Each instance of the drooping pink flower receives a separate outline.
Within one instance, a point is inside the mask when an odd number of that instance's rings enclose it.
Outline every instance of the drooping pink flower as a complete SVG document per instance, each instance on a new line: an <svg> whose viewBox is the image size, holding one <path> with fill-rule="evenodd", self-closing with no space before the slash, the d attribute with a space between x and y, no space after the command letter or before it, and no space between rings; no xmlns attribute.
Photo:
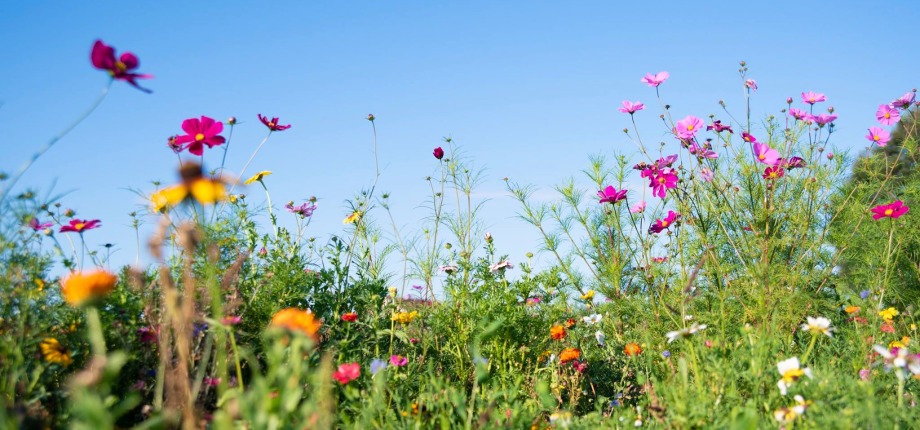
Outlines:
<svg viewBox="0 0 920 430"><path fill-rule="evenodd" d="M633 206L629 210L630 213L641 213L645 210L647 205L645 201L643 200L644 201L640 201Z"/></svg>
<svg viewBox="0 0 920 430"><path fill-rule="evenodd" d="M441 147L436 147L433 151L433 155L436 159L440 160L444 158L445 152Z"/></svg>
<svg viewBox="0 0 920 430"><path fill-rule="evenodd" d="M785 172L781 167L770 166L766 168L762 176L764 179L771 180L775 180L783 177Z"/></svg>
<svg viewBox="0 0 920 430"><path fill-rule="evenodd" d="M625 199L626 197L627 190L623 189L618 191L612 186L608 186L603 190L597 193L600 198L599 204L608 203L613 204Z"/></svg>
<svg viewBox="0 0 920 430"><path fill-rule="evenodd" d="M802 157L794 156L787 161L785 161L784 166L780 166L788 170L792 170L796 168L803 168L807 165Z"/></svg>
<svg viewBox="0 0 920 430"><path fill-rule="evenodd" d="M337 370L332 374L332 377L342 384L346 384L358 378L361 372L359 363L347 363L339 365Z"/></svg>
<svg viewBox="0 0 920 430"><path fill-rule="evenodd" d="M730 126L723 125L720 120L715 120L712 125L707 126L707 131L713 130L718 133L725 131L729 133L734 133Z"/></svg>
<svg viewBox="0 0 920 430"><path fill-rule="evenodd" d="M896 108L906 109L909 108L915 99L915 93L912 91L905 94L892 102L892 106Z"/></svg>
<svg viewBox="0 0 920 430"><path fill-rule="evenodd" d="M151 344L157 342L158 338L158 330L151 326L143 326L145 327L138 328L137 331L138 340L142 343L149 343Z"/></svg>
<svg viewBox="0 0 920 430"><path fill-rule="evenodd" d="M223 129L223 123L215 120L206 116L202 116L199 118L191 118L184 120L181 127L186 134L176 137L175 144L182 145L183 149L188 149L190 153L199 156L203 154L203 149L205 145L211 148L222 144L226 141L224 137L219 135Z"/></svg>
<svg viewBox="0 0 920 430"><path fill-rule="evenodd" d="M659 158L656 162L657 167L660 168L670 167L677 160L678 156L677 154L672 154L672 155L664 157Z"/></svg>
<svg viewBox="0 0 920 430"><path fill-rule="evenodd" d="M283 131L291 128L291 125L281 125L279 122L279 117L274 117L270 119L266 116L264 117L260 114L257 115L261 122L273 132L278 131Z"/></svg>
<svg viewBox="0 0 920 430"><path fill-rule="evenodd" d="M672 225L680 218L680 214L673 211L669 210L668 215L664 219L660 219L656 220L654 224L649 228L649 232L655 234L659 233L668 228Z"/></svg>
<svg viewBox="0 0 920 430"><path fill-rule="evenodd" d="M643 103L637 101L633 102L627 100L622 102L622 107L618 108L618 112L619 111L623 113L627 113L631 115L640 110L643 110L645 106Z"/></svg>
<svg viewBox="0 0 920 430"><path fill-rule="evenodd" d="M663 71L653 75L650 73L646 74L646 76L641 79L641 82L647 83L650 87L658 87L662 83L666 81L669 77L669 72Z"/></svg>
<svg viewBox="0 0 920 430"><path fill-rule="evenodd" d="M705 167L700 170L700 175L702 179L706 182L710 182L712 181L714 176L714 172L708 168Z"/></svg>
<svg viewBox="0 0 920 430"><path fill-rule="evenodd" d="M408 359L406 357L399 355L392 355L389 360L392 365L396 367L400 367L404 366L408 363Z"/></svg>
<svg viewBox="0 0 920 430"><path fill-rule="evenodd" d="M801 97L803 102L808 104L813 105L817 103L826 101L826 96L821 93L817 93L809 91L810 92L805 92L801 93Z"/></svg>
<svg viewBox="0 0 920 430"><path fill-rule="evenodd" d="M33 218L28 222L29 227L33 229L33 231L39 231L47 229L54 226L53 222L47 222L43 223L38 220L38 218Z"/></svg>
<svg viewBox="0 0 920 430"><path fill-rule="evenodd" d="M669 168L659 169L654 178L650 178L650 185L653 195L663 199L665 197L667 190L675 188L678 181L678 177L676 174L674 169Z"/></svg>
<svg viewBox="0 0 920 430"><path fill-rule="evenodd" d="M91 53L91 61L94 67L98 69L107 71L113 79L125 81L136 88L147 93L151 93L151 90L140 87L135 80L140 79L149 79L154 77L152 75L136 73L132 71L139 66L139 61L136 55L130 52L124 52L117 60L115 56L115 50L110 46L104 44L101 40L97 40L94 44Z"/></svg>
<svg viewBox="0 0 920 430"><path fill-rule="evenodd" d="M696 134L699 131L705 126L702 120L694 116L690 115L681 120L676 123L676 134L681 139L692 139Z"/></svg>
<svg viewBox="0 0 920 430"><path fill-rule="evenodd" d="M868 129L869 134L865 136L868 140L876 144L880 147L885 147L891 138L890 132L880 127L873 126Z"/></svg>
<svg viewBox="0 0 920 430"><path fill-rule="evenodd" d="M745 142L752 143L756 143L757 139L752 135L747 132L742 132L742 138Z"/></svg>
<svg viewBox="0 0 920 430"><path fill-rule="evenodd" d="M97 219L95 220L91 220L71 219L68 225L65 225L60 228L60 232L73 232L82 233L87 230L93 229L99 227L101 223L101 221Z"/></svg>
<svg viewBox="0 0 920 430"><path fill-rule="evenodd" d="M751 92L755 92L758 88L756 81L753 79L747 79L745 82L745 87L751 91Z"/></svg>
<svg viewBox="0 0 920 430"><path fill-rule="evenodd" d="M808 114L804 110L796 108L790 108L789 111L789 115L796 119L797 120L804 120Z"/></svg>
<svg viewBox="0 0 920 430"><path fill-rule="evenodd" d="M755 158L758 162L769 165L774 165L779 158L779 154L776 150L769 147L769 145L761 143L754 143L753 146Z"/></svg>
<svg viewBox="0 0 920 430"><path fill-rule="evenodd" d="M885 205L877 206L871 210L873 213L873 219L878 220L885 217L896 219L905 214L909 211L909 207L903 204L902 200L897 200L893 202Z"/></svg>
<svg viewBox="0 0 920 430"><path fill-rule="evenodd" d="M832 122L837 119L837 116L832 114L820 114L812 116L814 122L816 123L821 127L822 127Z"/></svg>
<svg viewBox="0 0 920 430"><path fill-rule="evenodd" d="M876 115L877 120L883 125L887 125L888 126L896 124L900 119L900 115L897 109L890 105L886 105L882 104L884 105L879 105Z"/></svg>

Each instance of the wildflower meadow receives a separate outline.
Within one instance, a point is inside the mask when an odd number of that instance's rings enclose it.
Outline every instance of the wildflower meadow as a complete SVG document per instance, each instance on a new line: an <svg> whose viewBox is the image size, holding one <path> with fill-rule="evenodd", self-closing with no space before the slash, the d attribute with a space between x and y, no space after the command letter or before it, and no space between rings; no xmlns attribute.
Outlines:
<svg viewBox="0 0 920 430"><path fill-rule="evenodd" d="M393 209L395 197L377 185L387 159L380 140L388 118L369 116L354 121L365 137L354 157L365 157L372 171L343 170L341 174L369 177L368 186L351 195L304 198L275 192L277 174L259 158L305 123L281 112L251 110L225 119L204 111L177 122L149 125L163 132L158 148L173 160L158 167L171 182L132 182L141 208L122 219L101 219L78 200L21 185L20 179L44 176L33 164L66 143L69 131L97 115L98 99L61 134L34 129L33 158L2 163L0 206L0 428L147 429L425 429L767 428L858 429L920 428L920 309L920 183L916 89L873 95L874 116L838 118L833 96L805 87L785 100L751 102L768 82L755 80L755 66L741 61L732 84L746 101L739 107L720 102L714 114L677 114L669 99L674 73L656 69L621 84L643 92L641 100L610 100L609 120L619 131L616 155L588 157L584 167L559 184L532 184L505 177L503 198L515 203L514 217L540 239L524 257L507 253L516 238L489 233L477 195L485 170L451 137L424 148L423 183L422 220L400 220ZM136 100L156 99L159 77L129 45L89 39L83 66L107 86L104 93L138 92ZM138 257L135 264L113 265L106 228L116 223L133 225ZM866 131L854 151L837 147L837 123ZM311 221L326 210L342 220L336 231L318 232ZM241 128L263 137L253 141L237 137ZM240 165L227 160L235 151L247 161ZM636 119L657 118L650 128Z"/></svg>

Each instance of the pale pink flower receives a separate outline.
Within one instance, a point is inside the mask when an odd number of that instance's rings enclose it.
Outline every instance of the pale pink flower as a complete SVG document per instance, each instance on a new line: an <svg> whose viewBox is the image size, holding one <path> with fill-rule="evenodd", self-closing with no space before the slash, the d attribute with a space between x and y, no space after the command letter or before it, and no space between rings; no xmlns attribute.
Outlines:
<svg viewBox="0 0 920 430"><path fill-rule="evenodd" d="M769 147L769 145L761 143L754 143L753 146L755 157L758 162L769 165L775 165L779 158L779 154L776 150Z"/></svg>
<svg viewBox="0 0 920 430"><path fill-rule="evenodd" d="M758 88L756 81L752 79L747 79L745 82L745 87L751 91L751 92L755 92Z"/></svg>
<svg viewBox="0 0 920 430"><path fill-rule="evenodd" d="M806 118L807 114L805 111L797 108L790 108L789 111L789 115L793 117L797 120L803 120Z"/></svg>
<svg viewBox="0 0 920 430"><path fill-rule="evenodd" d="M618 108L618 112L619 111L623 113L627 113L631 115L640 110L643 110L645 106L643 103L637 101L633 102L627 100L622 102L622 107Z"/></svg>
<svg viewBox="0 0 920 430"><path fill-rule="evenodd" d="M809 91L810 92L805 92L801 93L802 101L807 104L814 105L815 103L822 102L826 101L826 96L821 93L817 93Z"/></svg>
<svg viewBox="0 0 920 430"><path fill-rule="evenodd" d="M883 125L887 125L888 126L896 124L900 119L900 115L897 109L890 105L886 105L882 104L884 105L880 105L876 113L876 117L879 122Z"/></svg>
<svg viewBox="0 0 920 430"><path fill-rule="evenodd" d="M676 130L677 136L681 139L691 139L695 136L697 132L704 128L704 124L702 120L691 115L684 118L676 123Z"/></svg>
<svg viewBox="0 0 920 430"><path fill-rule="evenodd" d="M629 209L630 214L631 213L641 213L645 210L647 205L645 201L643 200L644 201L640 201Z"/></svg>
<svg viewBox="0 0 920 430"><path fill-rule="evenodd" d="M886 146L889 141L891 137L890 132L880 127L873 126L868 129L869 134L865 136L868 140L876 144L880 147Z"/></svg>
<svg viewBox="0 0 920 430"><path fill-rule="evenodd" d="M905 109L909 108L915 99L915 93L912 91L905 94L892 102L892 106L896 108L900 108Z"/></svg>
<svg viewBox="0 0 920 430"><path fill-rule="evenodd" d="M658 87L662 83L666 81L669 77L669 72L663 71L653 75L650 73L646 74L646 76L641 79L641 82L647 83L650 87Z"/></svg>

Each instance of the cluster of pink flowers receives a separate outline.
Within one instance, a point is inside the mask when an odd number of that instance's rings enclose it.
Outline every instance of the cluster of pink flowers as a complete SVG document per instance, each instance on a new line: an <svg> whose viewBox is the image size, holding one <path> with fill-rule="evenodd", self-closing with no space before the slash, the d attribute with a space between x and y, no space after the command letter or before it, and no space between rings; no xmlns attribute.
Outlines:
<svg viewBox="0 0 920 430"><path fill-rule="evenodd" d="M914 104L915 98L915 91L910 91L890 103L879 105L876 115L877 121L882 125L889 126L897 124L901 117L899 109L907 110ZM867 140L874 143L880 147L886 146L891 138L890 132L880 127L873 126L868 129L869 134L865 136Z"/></svg>
<svg viewBox="0 0 920 430"><path fill-rule="evenodd" d="M653 164L640 163L633 167L636 170L641 170L641 177L649 179L650 183L649 185L652 189L652 194L660 198L665 198L668 189L676 188L679 179L675 169L671 168L672 164L677 160L677 154L666 157L662 157Z"/></svg>
<svg viewBox="0 0 920 430"><path fill-rule="evenodd" d="M757 141L756 137L744 131L743 138L746 142L751 143L755 160L760 163L767 165L762 176L764 179L771 180L782 178L785 174L785 170L791 170L797 168L801 168L805 166L805 162L802 158L795 156L788 159L781 157L778 151L772 148L767 143L762 143Z"/></svg>
<svg viewBox="0 0 920 430"><path fill-rule="evenodd" d="M814 114L798 108L790 108L788 114L798 121L803 121L809 124L816 124L820 127L830 124L838 118L837 115L833 115L833 108L831 107L826 114ZM827 99L823 93L809 92L801 92L802 102L808 104L812 110L816 103L825 102ZM786 101L791 103L791 97Z"/></svg>

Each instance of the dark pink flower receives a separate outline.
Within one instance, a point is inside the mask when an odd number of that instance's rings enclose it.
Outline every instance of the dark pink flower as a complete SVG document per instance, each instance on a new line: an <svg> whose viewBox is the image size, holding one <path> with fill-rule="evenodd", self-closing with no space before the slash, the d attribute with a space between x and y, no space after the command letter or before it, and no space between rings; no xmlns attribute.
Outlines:
<svg viewBox="0 0 920 430"><path fill-rule="evenodd" d="M793 117L797 120L804 120L808 114L803 110L796 108L790 108L789 111L789 115Z"/></svg>
<svg viewBox="0 0 920 430"><path fill-rule="evenodd" d="M186 135L177 136L175 140L175 144L182 145L182 149L188 149L191 154L202 156L205 144L210 148L225 143L225 138L219 135L223 129L223 123L202 115L200 118L191 118L184 120L181 126Z"/></svg>
<svg viewBox="0 0 920 430"><path fill-rule="evenodd" d="M905 109L909 108L915 99L915 93L912 91L905 94L892 102L892 106L896 108L900 108Z"/></svg>
<svg viewBox="0 0 920 430"><path fill-rule="evenodd" d="M646 74L646 76L641 79L641 82L647 83L650 87L658 87L662 83L666 81L669 77L669 72L663 71L653 75L650 73Z"/></svg>
<svg viewBox="0 0 920 430"><path fill-rule="evenodd" d="M649 228L649 232L657 234L668 228L676 222L680 218L680 214L673 211L669 210L668 215L664 219L660 219L656 220L654 224Z"/></svg>
<svg viewBox="0 0 920 430"><path fill-rule="evenodd" d="M337 370L332 374L333 378L337 380L340 384L346 384L358 378L361 374L360 367L360 363L347 363L339 365Z"/></svg>
<svg viewBox="0 0 920 430"><path fill-rule="evenodd" d="M73 232L82 233L87 230L93 229L99 227L101 223L101 221L97 219L95 220L89 220L71 219L68 225L65 225L60 228L60 232Z"/></svg>
<svg viewBox="0 0 920 430"><path fill-rule="evenodd" d="M619 111L623 113L633 114L638 111L644 109L644 104L637 101L633 102L627 100L622 102L622 107L618 108L618 112Z"/></svg>
<svg viewBox="0 0 920 430"><path fill-rule="evenodd" d="M597 193L600 198L599 204L608 203L614 204L626 198L627 190L623 189L618 191L612 186L608 186L603 190Z"/></svg>
<svg viewBox="0 0 920 430"><path fill-rule="evenodd" d="M783 177L785 172L781 167L771 167L766 168L762 176L764 179L771 180L775 180Z"/></svg>
<svg viewBox="0 0 920 430"><path fill-rule="evenodd" d="M678 177L673 169L669 168L663 168L665 169L660 169L654 177L650 178L650 186L653 190L653 194L661 198L665 198L667 190L675 188L678 181Z"/></svg>
<svg viewBox="0 0 920 430"><path fill-rule="evenodd" d="M869 134L865 136L868 140L876 144L880 147L886 146L889 141L891 137L890 132L880 127L873 126L868 129Z"/></svg>
<svg viewBox="0 0 920 430"><path fill-rule="evenodd" d="M260 114L257 115L261 122L273 132L276 131L283 131L291 128L291 125L279 125L279 117L274 117L269 120L269 117L264 117Z"/></svg>
<svg viewBox="0 0 920 430"><path fill-rule="evenodd" d="M573 367L577 372L581 373L585 373L587 371L588 365L586 361L573 360L572 365Z"/></svg>
<svg viewBox="0 0 920 430"><path fill-rule="evenodd" d="M706 158L713 159L718 158L718 154L712 150L706 145L701 147L695 143L691 143L688 147L689 152L694 155L700 158Z"/></svg>
<svg viewBox="0 0 920 430"><path fill-rule="evenodd" d="M242 320L242 316L226 316L220 321L225 325L230 325L230 326L239 324Z"/></svg>
<svg viewBox="0 0 920 430"><path fill-rule="evenodd" d="M872 209L874 219L878 220L885 217L895 219L905 214L909 211L909 207L903 204L902 200L897 200L892 203L884 205L879 205Z"/></svg>
<svg viewBox="0 0 920 430"><path fill-rule="evenodd" d="M141 87L136 82L137 79L149 79L154 77L151 75L131 72L139 66L139 60L132 52L125 52L116 60L114 48L104 44L101 40L97 40L94 44L91 53L91 61L94 67L101 70L106 70L113 79L125 81L142 91L149 93L152 91Z"/></svg>
<svg viewBox="0 0 920 430"><path fill-rule="evenodd" d="M814 105L815 103L827 101L825 95L821 93L817 93L809 91L810 92L805 92L801 93L802 101L807 104Z"/></svg>
<svg viewBox="0 0 920 430"><path fill-rule="evenodd" d="M696 134L699 131L705 126L702 120L691 115L680 120L676 123L675 132L680 139L692 139Z"/></svg>
<svg viewBox="0 0 920 430"><path fill-rule="evenodd" d="M729 133L734 133L730 126L723 125L720 120L715 120L712 125L707 126L707 131L713 130L718 133L725 131Z"/></svg>
<svg viewBox="0 0 920 430"><path fill-rule="evenodd" d="M797 168L802 168L806 166L805 160L797 156L793 156L787 161L785 161L784 166L780 166L790 170Z"/></svg>
<svg viewBox="0 0 920 430"><path fill-rule="evenodd" d="M879 122L884 125L888 126L896 124L900 119L900 115L897 109L890 105L886 105L882 104L884 105L880 105L876 113L876 117Z"/></svg>
<svg viewBox="0 0 920 430"><path fill-rule="evenodd" d="M444 157L445 153L445 151L440 147L438 147L433 150L433 154L436 159L440 160Z"/></svg>
<svg viewBox="0 0 920 430"><path fill-rule="evenodd" d="M148 344L156 343L158 339L158 332L154 327L146 326L137 329L137 334L140 342L143 343L150 343Z"/></svg>
<svg viewBox="0 0 920 430"><path fill-rule="evenodd" d="M32 218L28 224L34 231L38 231L47 229L55 225L51 222L47 222L43 223L38 220L38 218Z"/></svg>
<svg viewBox="0 0 920 430"><path fill-rule="evenodd" d="M751 143L755 143L757 142L756 138L752 135L746 132L742 132L742 139L746 142Z"/></svg>
<svg viewBox="0 0 920 430"><path fill-rule="evenodd" d="M389 360L392 365L396 367L401 367L407 365L408 361L409 360L405 357L400 355L392 355Z"/></svg>
<svg viewBox="0 0 920 430"><path fill-rule="evenodd" d="M827 114L820 114L812 117L813 121L821 127L825 126L827 124L832 122L837 119L837 115Z"/></svg>
<svg viewBox="0 0 920 430"><path fill-rule="evenodd" d="M779 158L779 154L776 150L769 147L769 145L761 143L754 143L753 146L755 158L759 162L769 165L775 165Z"/></svg>

